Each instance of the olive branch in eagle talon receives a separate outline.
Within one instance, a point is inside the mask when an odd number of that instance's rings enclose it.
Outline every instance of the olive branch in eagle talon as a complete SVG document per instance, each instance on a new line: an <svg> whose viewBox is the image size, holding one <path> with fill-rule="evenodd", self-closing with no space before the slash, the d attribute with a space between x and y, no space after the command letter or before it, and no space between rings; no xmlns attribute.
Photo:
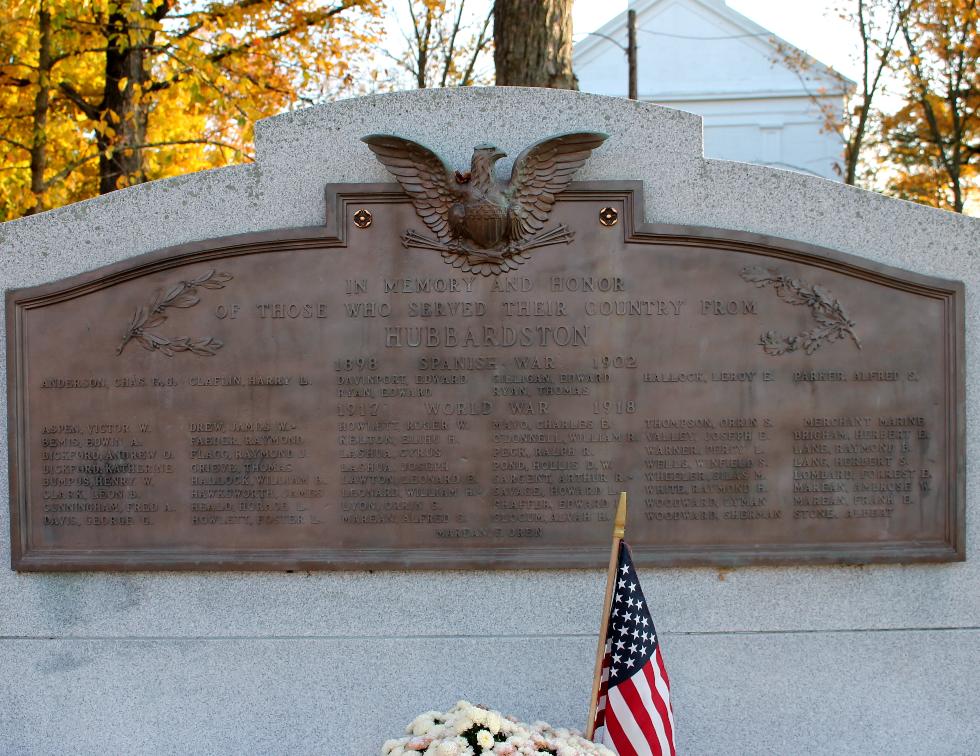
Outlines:
<svg viewBox="0 0 980 756"><path fill-rule="evenodd" d="M136 341L144 348L150 351L157 350L170 357L179 352L189 352L203 356L213 356L223 345L222 341L209 337L196 338L186 337L166 338L150 331L167 320L166 310L174 308L189 308L199 303L198 289L221 289L232 278L231 274L209 270L196 278L178 283L165 290L159 290L150 303L137 309L115 354L121 354L130 341Z"/></svg>
<svg viewBox="0 0 980 756"><path fill-rule="evenodd" d="M861 350L861 343L854 331L855 324L847 315L841 303L829 291L818 285L810 286L798 280L780 274L776 271L759 266L749 266L742 270L741 277L760 288L771 286L779 298L787 304L808 306L819 326L804 331L794 336L784 336L771 330L762 335L759 343L768 355L778 355L801 350L808 354L812 354L827 342L849 338Z"/></svg>
<svg viewBox="0 0 980 756"><path fill-rule="evenodd" d="M368 135L363 140L386 168L394 175L413 203L417 214L435 236L431 238L410 229L401 236L403 247L438 250L446 262L463 271L488 276L510 271L529 259L529 252L539 247L572 243L575 234L562 224L545 230L545 225L558 194L569 186L574 174L607 136L601 133L577 132L552 137L533 144L517 157L509 183L498 182L495 173L495 163L507 155L489 143L475 147L469 172L452 171L436 153L419 143L393 135Z"/></svg>

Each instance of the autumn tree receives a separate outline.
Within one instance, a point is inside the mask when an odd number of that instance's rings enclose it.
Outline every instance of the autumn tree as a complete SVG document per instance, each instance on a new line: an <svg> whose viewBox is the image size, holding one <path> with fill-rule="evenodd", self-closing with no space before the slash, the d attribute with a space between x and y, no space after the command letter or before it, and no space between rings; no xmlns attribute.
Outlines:
<svg viewBox="0 0 980 756"><path fill-rule="evenodd" d="M67 72L78 79L98 76L98 69L85 51L97 44L88 30L66 23L74 3L68 0L7 0L5 4L6 18L0 29L0 220L35 212L71 201L93 177L92 152L80 132L71 106L58 93L53 78Z"/></svg>
<svg viewBox="0 0 980 756"><path fill-rule="evenodd" d="M491 30L492 10L482 13L478 2L463 0L404 0L399 5L407 14L407 29L404 34L404 51L386 53L400 70L411 77L410 85L420 89L433 87L464 86L492 83L492 77L485 72L484 59L492 45Z"/></svg>
<svg viewBox="0 0 980 756"><path fill-rule="evenodd" d="M843 118L839 122L835 129L842 139L844 150L844 161L842 177L846 184L853 185L857 183L858 171L868 139L875 111L875 100L881 91L883 80L894 60L900 30L905 22L909 12L911 0L855 0L854 5L843 13L850 20L857 32L861 72L857 87L850 99Z"/></svg>
<svg viewBox="0 0 980 756"><path fill-rule="evenodd" d="M522 86L577 89L578 85L572 66L572 0L495 0L493 32L496 84L500 86Z"/></svg>
<svg viewBox="0 0 980 756"><path fill-rule="evenodd" d="M820 111L824 131L836 134L841 144L843 161L837 170L845 184L854 185L858 183L862 167L867 168L867 149L876 143L875 138L880 115L876 103L896 56L898 44L901 40L901 30L913 0L849 0L834 10L852 29L861 74L853 89L849 89L846 80L833 70L819 72L825 76L838 77L840 90L845 92L845 106L841 108L837 97L829 97L826 85L814 85L816 62L801 50L776 40L778 59L790 68L810 90L810 99Z"/></svg>
<svg viewBox="0 0 980 756"><path fill-rule="evenodd" d="M977 188L978 166L980 162L980 71L978 67L980 41L977 0L915 0L911 11L901 25L906 51L901 63L907 90L907 104L885 122L885 141L890 161L895 170L888 189L900 196L960 212Z"/></svg>
<svg viewBox="0 0 980 756"><path fill-rule="evenodd" d="M352 59L376 40L380 0L123 0L0 0L9 21L0 26L0 145L0 219L48 207L143 181L249 158L253 122L299 102L317 100L348 80Z"/></svg>

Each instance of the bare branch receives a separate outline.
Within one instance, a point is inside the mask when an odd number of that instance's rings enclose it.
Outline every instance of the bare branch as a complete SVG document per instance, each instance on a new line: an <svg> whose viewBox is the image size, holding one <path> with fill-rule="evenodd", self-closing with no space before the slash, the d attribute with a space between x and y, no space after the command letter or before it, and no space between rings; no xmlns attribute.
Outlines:
<svg viewBox="0 0 980 756"><path fill-rule="evenodd" d="M100 114L99 108L89 102L68 83L63 81L58 84L59 90L84 114L92 120L98 121Z"/></svg>
<svg viewBox="0 0 980 756"><path fill-rule="evenodd" d="M251 160L251 155L236 145L224 141L211 138L200 138L196 139L172 140L146 143L137 145L127 146L125 148L145 150L174 146L191 145L202 145L219 147L231 150L241 157Z"/></svg>
<svg viewBox="0 0 980 756"><path fill-rule="evenodd" d="M11 86L20 88L30 86L34 83L30 79L15 77L8 74L0 74L0 86Z"/></svg>
<svg viewBox="0 0 980 756"><path fill-rule="evenodd" d="M55 184L65 180L76 170L83 165L93 160L98 159L100 153L97 151L80 159L68 164L56 174L48 178L44 182L44 189L45 191Z"/></svg>
<svg viewBox="0 0 980 756"><path fill-rule="evenodd" d="M463 86L471 86L476 64L480 55L489 45L491 38L489 34L493 17L493 10L492 6L486 17L467 65L459 84Z"/></svg>
<svg viewBox="0 0 980 756"><path fill-rule="evenodd" d="M18 141L5 136L0 135L0 142L8 144L16 148L27 151L30 151L30 146Z"/></svg>
<svg viewBox="0 0 980 756"><path fill-rule="evenodd" d="M448 75L452 67L456 40L460 30L465 4L465 0L460 0L457 14L456 14L446 47L444 55L444 63L440 83L440 87L445 87Z"/></svg>
<svg viewBox="0 0 980 756"><path fill-rule="evenodd" d="M249 50L257 44L276 41L302 30L319 24L334 17L351 8L356 6L356 0L344 0L340 4L328 9L313 12L308 14L298 23L283 27L270 34L253 36L237 45L227 46L210 54L208 58L213 62L219 62L230 56Z"/></svg>

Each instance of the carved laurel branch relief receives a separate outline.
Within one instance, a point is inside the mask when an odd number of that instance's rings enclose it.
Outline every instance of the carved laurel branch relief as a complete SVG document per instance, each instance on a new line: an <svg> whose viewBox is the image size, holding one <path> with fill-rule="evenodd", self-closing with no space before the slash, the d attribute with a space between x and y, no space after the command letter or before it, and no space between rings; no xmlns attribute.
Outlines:
<svg viewBox="0 0 980 756"><path fill-rule="evenodd" d="M193 279L176 283L168 289L160 289L149 303L137 309L115 354L121 354L130 341L135 341L148 351L159 351L170 358L177 352L189 352L203 356L213 356L223 345L222 341L209 337L165 337L149 331L167 321L166 311L173 308L189 308L199 303L198 289L222 289L232 277L230 273L218 272L212 269Z"/></svg>
<svg viewBox="0 0 980 756"><path fill-rule="evenodd" d="M810 286L800 280L781 275L777 271L759 266L748 266L741 271L741 278L761 288L771 286L779 298L787 304L808 306L818 326L792 336L784 336L771 329L762 335L759 342L767 355L778 355L801 350L808 354L812 354L828 342L850 338L860 350L862 345L854 331L855 324L847 315L841 303L829 291L818 285Z"/></svg>

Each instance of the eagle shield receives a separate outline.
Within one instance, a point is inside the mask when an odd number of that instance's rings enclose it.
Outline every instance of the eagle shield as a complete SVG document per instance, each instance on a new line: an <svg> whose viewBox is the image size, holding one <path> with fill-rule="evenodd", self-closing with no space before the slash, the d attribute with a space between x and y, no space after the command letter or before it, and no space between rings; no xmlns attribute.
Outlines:
<svg viewBox="0 0 980 756"><path fill-rule="evenodd" d="M508 227L508 216L507 209L491 202L485 201L466 203L464 221L466 231L470 238L480 246L486 249L495 247L504 237Z"/></svg>

